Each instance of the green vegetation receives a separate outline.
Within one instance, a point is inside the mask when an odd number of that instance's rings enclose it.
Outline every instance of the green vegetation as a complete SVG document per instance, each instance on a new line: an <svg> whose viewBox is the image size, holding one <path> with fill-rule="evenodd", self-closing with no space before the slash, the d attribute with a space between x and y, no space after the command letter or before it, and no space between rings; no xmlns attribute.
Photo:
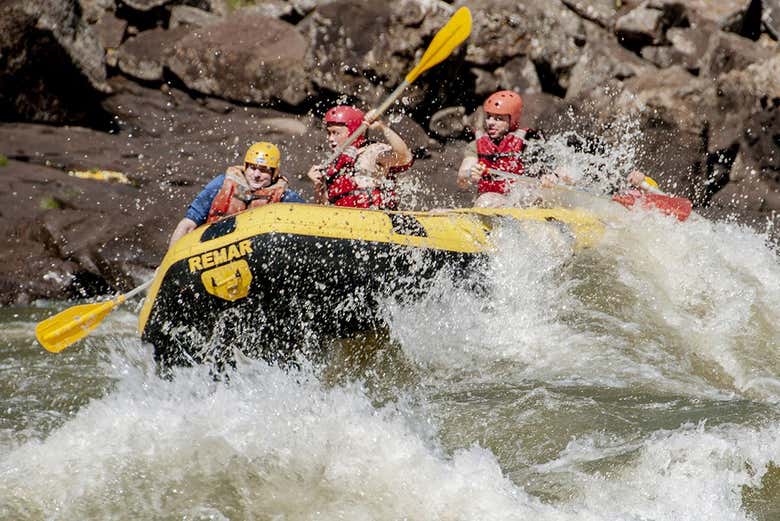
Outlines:
<svg viewBox="0 0 780 521"><path fill-rule="evenodd" d="M256 0L227 0L228 5L231 10L235 10L243 7L256 4Z"/></svg>
<svg viewBox="0 0 780 521"><path fill-rule="evenodd" d="M8 165L8 158L2 154L0 154L0 167L3 167Z"/></svg>
<svg viewBox="0 0 780 521"><path fill-rule="evenodd" d="M40 200L39 204L39 208L44 210L53 209L62 209L62 203L56 198L52 196L46 196Z"/></svg>

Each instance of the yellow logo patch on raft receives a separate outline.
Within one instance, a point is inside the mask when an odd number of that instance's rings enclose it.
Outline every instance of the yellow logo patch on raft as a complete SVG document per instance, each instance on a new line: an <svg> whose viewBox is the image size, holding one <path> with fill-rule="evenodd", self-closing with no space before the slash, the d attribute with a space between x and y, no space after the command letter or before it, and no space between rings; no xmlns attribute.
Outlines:
<svg viewBox="0 0 780 521"><path fill-rule="evenodd" d="M251 240L246 240L233 244L216 250L212 250L188 259L188 263L190 272L194 272L214 267L244 256L252 252Z"/></svg>

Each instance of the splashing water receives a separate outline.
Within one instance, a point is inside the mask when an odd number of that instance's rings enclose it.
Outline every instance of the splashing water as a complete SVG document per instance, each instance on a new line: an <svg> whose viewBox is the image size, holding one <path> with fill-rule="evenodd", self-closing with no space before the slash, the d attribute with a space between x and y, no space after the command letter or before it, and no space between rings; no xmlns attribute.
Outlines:
<svg viewBox="0 0 780 521"><path fill-rule="evenodd" d="M322 365L305 361L286 369L239 357L237 369L219 382L204 368L181 369L169 381L158 378L149 347L136 340L133 313L119 310L88 341L57 356L42 352L32 341L30 326L52 310L38 308L2 310L0 423L0 519L388 519L604 521L771 520L780 518L780 262L764 237L739 226L693 218L684 223L653 213L591 207L608 225L600 245L576 253L568 236L544 225L503 223L493 231L497 249L475 272L439 274L428 293L417 300L389 299L383 302L387 331L331 342L332 355Z"/></svg>

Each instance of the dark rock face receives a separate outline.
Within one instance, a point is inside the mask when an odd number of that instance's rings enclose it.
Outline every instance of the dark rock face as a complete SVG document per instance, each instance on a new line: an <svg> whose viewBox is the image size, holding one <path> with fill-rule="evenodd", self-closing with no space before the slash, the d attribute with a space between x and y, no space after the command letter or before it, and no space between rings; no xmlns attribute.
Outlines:
<svg viewBox="0 0 780 521"><path fill-rule="evenodd" d="M104 126L107 119L94 101L83 94L90 93L95 97L108 91L103 50L98 41L78 15L75 1L61 1L49 0L29 1L16 0L3 2L3 14L0 18L0 88L0 117L4 120L33 120L53 123L76 122L98 122Z"/></svg>
<svg viewBox="0 0 780 521"><path fill-rule="evenodd" d="M407 206L415 208L470 204L472 195L455 191L455 175L465 142L480 125L482 99L496 89L516 89L526 101L520 126L544 129L547 136L570 131L597 138L604 148L628 144L633 154L620 169L643 168L669 190L692 198L699 212L714 218L731 217L761 229L780 229L780 3L776 0L524 0L481 0L448 2L437 0L268 0L234 11L225 0L0 0L0 154L10 159L0 175L0 304L130 288L147 277L164 253L171 230L201 187L229 165L239 163L247 145L259 140L275 141L283 151L282 168L293 188L310 198L307 168L327 155L321 116L335 101L354 103L366 110L377 105L406 76L436 32L461 4L471 7L474 24L471 38L449 58L417 79L386 117L414 149L416 165L401 188ZM68 170L120 170L132 183L116 184L68 176Z"/></svg>

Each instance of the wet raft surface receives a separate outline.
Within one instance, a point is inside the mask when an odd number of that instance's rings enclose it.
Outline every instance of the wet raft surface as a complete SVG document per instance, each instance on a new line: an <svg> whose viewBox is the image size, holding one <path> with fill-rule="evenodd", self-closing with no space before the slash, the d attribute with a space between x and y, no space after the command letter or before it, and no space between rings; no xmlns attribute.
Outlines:
<svg viewBox="0 0 780 521"><path fill-rule="evenodd" d="M142 338L154 344L157 361L167 366L223 360L236 346L249 356L281 359L306 346L307 341L322 335L343 336L375 327L381 322L377 314L377 301L390 296L403 302L421 296L438 273L447 270L454 275L472 272L475 265L483 262L491 248L490 235L492 227L500 222L513 222L546 230L542 240L566 240L576 249L591 244L600 233L601 223L586 213L566 210L484 210L411 213L330 208L306 205L273 205L235 216L195 231L177 244L165 258L140 317Z"/></svg>

